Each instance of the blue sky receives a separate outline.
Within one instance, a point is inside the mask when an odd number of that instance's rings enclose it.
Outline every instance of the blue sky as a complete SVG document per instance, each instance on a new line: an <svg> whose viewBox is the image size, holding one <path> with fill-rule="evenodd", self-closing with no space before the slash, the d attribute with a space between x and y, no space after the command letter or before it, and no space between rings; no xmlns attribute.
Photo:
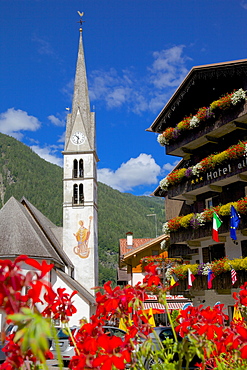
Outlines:
<svg viewBox="0 0 247 370"><path fill-rule="evenodd" d="M247 0L0 0L0 43L1 47L0 70L0 132L13 136L29 146L43 158L61 166L67 107L71 107L74 77L79 35L79 19L78 10L84 12L83 37L92 110L96 111L97 133L97 150L100 161L98 165L98 179L116 189L137 195L150 194L176 163L177 158L165 155L164 149L157 142L156 134L144 131L149 127L181 81L193 66L247 58Z"/></svg>

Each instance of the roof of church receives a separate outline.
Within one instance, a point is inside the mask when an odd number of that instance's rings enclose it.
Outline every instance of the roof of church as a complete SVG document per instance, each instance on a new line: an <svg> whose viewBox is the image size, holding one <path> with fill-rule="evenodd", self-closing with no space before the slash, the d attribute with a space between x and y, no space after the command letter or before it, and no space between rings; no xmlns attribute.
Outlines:
<svg viewBox="0 0 247 370"><path fill-rule="evenodd" d="M65 252L63 251L62 246L62 236L63 228L57 226L51 221L33 205L24 197L21 200L21 202L29 211L40 227L44 232L56 251L64 262L69 266L73 266L72 262L70 260Z"/></svg>
<svg viewBox="0 0 247 370"><path fill-rule="evenodd" d="M78 282L74 280L74 279L64 272L60 271L61 270L56 270L57 275L68 285L72 288L70 289L76 290L78 293L82 298L87 300L89 304L93 305L96 303L95 298L93 295Z"/></svg>
<svg viewBox="0 0 247 370"><path fill-rule="evenodd" d="M65 263L72 264L68 258L62 250L62 248L52 232L52 229L57 227L50 221L28 201L24 197L21 203L12 196L0 211L0 257L15 258L16 256L24 254L37 259L46 259L59 266L64 266ZM61 248L58 254L58 248Z"/></svg>

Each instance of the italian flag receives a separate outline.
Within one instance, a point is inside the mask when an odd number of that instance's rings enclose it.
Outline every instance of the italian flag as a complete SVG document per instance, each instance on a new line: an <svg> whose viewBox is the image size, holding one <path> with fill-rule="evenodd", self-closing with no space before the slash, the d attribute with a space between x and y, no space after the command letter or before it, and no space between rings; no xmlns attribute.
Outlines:
<svg viewBox="0 0 247 370"><path fill-rule="evenodd" d="M195 279L195 277L192 273L190 269L188 269L188 288L189 290L192 286L192 284Z"/></svg>
<svg viewBox="0 0 247 370"><path fill-rule="evenodd" d="M212 235L212 239L217 242L219 242L219 239L218 230L222 223L222 222L216 212L214 212L213 215L213 224Z"/></svg>

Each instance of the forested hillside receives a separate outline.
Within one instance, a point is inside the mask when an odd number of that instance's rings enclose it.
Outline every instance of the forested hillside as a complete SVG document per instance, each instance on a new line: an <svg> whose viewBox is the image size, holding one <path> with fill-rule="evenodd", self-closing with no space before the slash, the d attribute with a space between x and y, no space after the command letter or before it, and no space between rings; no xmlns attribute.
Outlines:
<svg viewBox="0 0 247 370"><path fill-rule="evenodd" d="M6 135L0 133L0 207L13 195L18 201L24 196L54 223L60 227L62 223L63 182L62 181L63 171L60 167L50 163L42 159L28 147L15 139ZM135 238L150 237L155 237L155 217L147 217L148 214L157 214L157 221L158 235L161 234L162 224L164 221L164 203L163 199L152 197L140 196L136 196L126 193L122 193L102 183L98 183L98 217L99 239L99 257L100 261L99 270L100 283L104 280L116 280L116 269L118 261L118 247L120 238L125 238L126 232L132 231Z"/></svg>

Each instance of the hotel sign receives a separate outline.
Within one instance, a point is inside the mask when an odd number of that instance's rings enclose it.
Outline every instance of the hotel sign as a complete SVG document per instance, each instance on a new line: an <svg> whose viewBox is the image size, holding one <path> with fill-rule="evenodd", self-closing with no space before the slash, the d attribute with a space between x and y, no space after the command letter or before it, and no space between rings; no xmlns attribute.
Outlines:
<svg viewBox="0 0 247 370"><path fill-rule="evenodd" d="M193 191L193 190L216 182L240 173L247 172L247 157L244 156L237 159L231 160L227 162L222 166L218 166L214 169L200 174L198 176L194 176L189 179L187 179L176 185L171 186L168 191L168 197L171 198L178 196L187 192Z"/></svg>
<svg viewBox="0 0 247 370"><path fill-rule="evenodd" d="M247 166L247 157L244 157L244 159L242 161L237 163L237 166L232 167L230 163L225 166L226 167L220 168L215 169L217 170L211 171L206 173L206 180L209 181L210 181L219 177L223 176L227 174L232 173L232 171L237 172L242 172ZM236 171L237 170L239 171Z"/></svg>

